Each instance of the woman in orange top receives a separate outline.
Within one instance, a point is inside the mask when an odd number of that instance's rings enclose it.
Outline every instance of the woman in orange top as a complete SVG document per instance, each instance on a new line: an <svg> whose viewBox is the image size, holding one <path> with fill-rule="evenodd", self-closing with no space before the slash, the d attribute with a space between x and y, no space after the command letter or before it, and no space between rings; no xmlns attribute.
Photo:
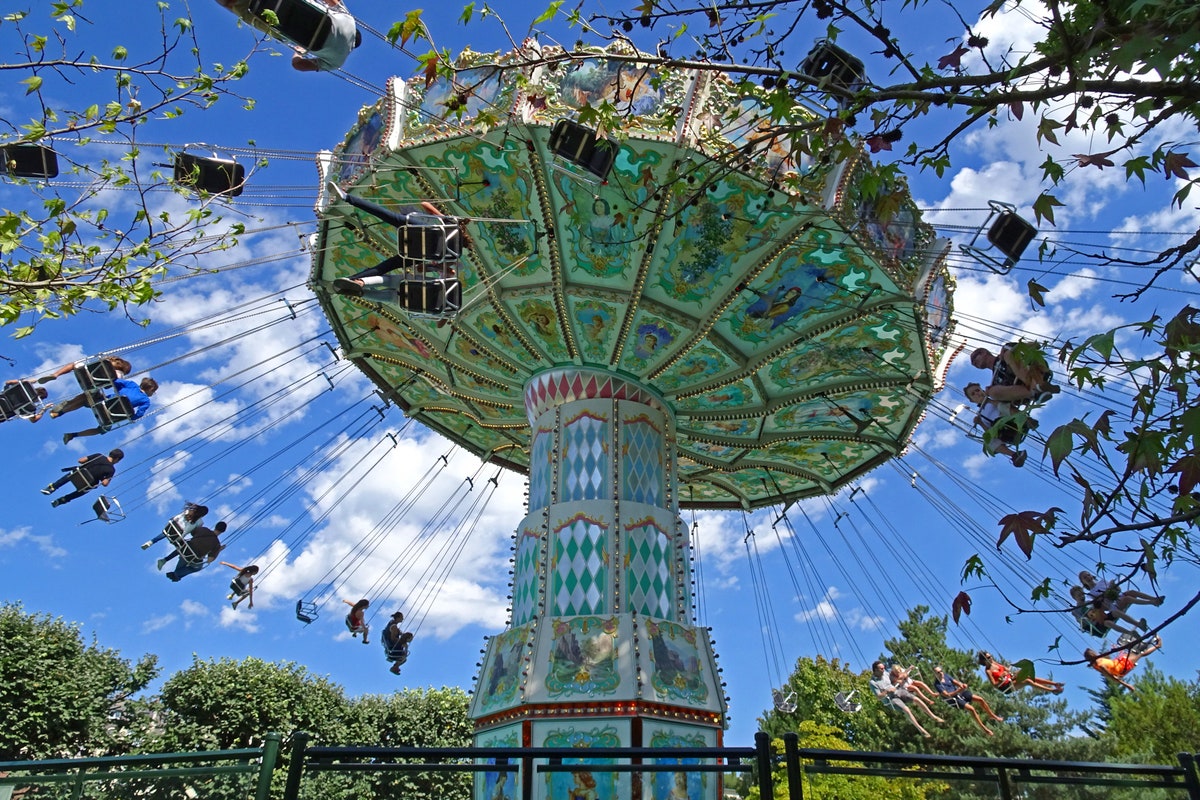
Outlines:
<svg viewBox="0 0 1200 800"><path fill-rule="evenodd" d="M987 651L980 651L977 656L977 662L984 667L989 680L995 688L1005 692L1025 686L1030 686L1040 690L1057 694L1062 692L1065 687L1062 683L1032 676L1016 681L1017 671L1006 665L995 660L993 656Z"/></svg>
<svg viewBox="0 0 1200 800"><path fill-rule="evenodd" d="M1085 659L1091 667L1124 686L1132 691L1137 691L1132 685L1123 680L1136 666L1141 657L1153 652L1161 647L1161 637L1155 637L1154 643L1139 650L1126 649L1118 653L1112 658L1100 656L1096 651L1090 648L1086 649L1083 654Z"/></svg>

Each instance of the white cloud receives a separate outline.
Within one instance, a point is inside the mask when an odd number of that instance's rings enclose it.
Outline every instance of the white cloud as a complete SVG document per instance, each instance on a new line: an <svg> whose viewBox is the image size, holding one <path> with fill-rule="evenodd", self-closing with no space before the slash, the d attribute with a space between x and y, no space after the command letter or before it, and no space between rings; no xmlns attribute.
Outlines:
<svg viewBox="0 0 1200 800"><path fill-rule="evenodd" d="M173 624L177 618L175 614L166 614L149 618L143 622L141 627L142 633L147 634L162 630Z"/></svg>
<svg viewBox="0 0 1200 800"><path fill-rule="evenodd" d="M14 547L23 542L34 545L40 553L49 558L57 559L69 555L67 550L55 544L53 537L44 535L33 535L29 527L21 527L10 531L6 530L0 530L0 549Z"/></svg>

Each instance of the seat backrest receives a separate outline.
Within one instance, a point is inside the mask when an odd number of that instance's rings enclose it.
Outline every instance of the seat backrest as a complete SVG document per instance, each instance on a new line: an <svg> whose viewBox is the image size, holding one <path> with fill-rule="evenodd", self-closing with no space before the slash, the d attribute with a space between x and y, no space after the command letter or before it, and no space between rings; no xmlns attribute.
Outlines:
<svg viewBox="0 0 1200 800"><path fill-rule="evenodd" d="M70 480L75 489L83 491L87 491L93 488L97 485L90 473L82 469L75 469L70 475Z"/></svg>
<svg viewBox="0 0 1200 800"><path fill-rule="evenodd" d="M398 244L399 254L406 259L421 261L441 261L447 252L445 231L441 226L414 224L408 224L398 230Z"/></svg>
<svg viewBox="0 0 1200 800"><path fill-rule="evenodd" d="M86 392L110 387L117 378L116 370L107 359L100 359L95 361L87 362L76 366L73 373L82 390Z"/></svg>
<svg viewBox="0 0 1200 800"><path fill-rule="evenodd" d="M1013 264L1020 259L1021 255L1037 234L1037 229L1030 223L1011 211L1005 210L999 214L987 233L987 240L1005 255Z"/></svg>
<svg viewBox="0 0 1200 800"><path fill-rule="evenodd" d="M213 157L203 157L181 152L176 158L174 165L174 180L178 184L211 194L217 194L235 197L242 195L245 181L245 167L231 159L220 159Z"/></svg>
<svg viewBox="0 0 1200 800"><path fill-rule="evenodd" d="M50 179L58 176L57 154L51 149L34 144L10 144L0 149L0 172L15 177L42 179Z"/></svg>
<svg viewBox="0 0 1200 800"><path fill-rule="evenodd" d="M606 178L615 161L619 146L613 139L600 139L596 131L569 119L559 119L551 130L548 146L553 154L581 167L602 180Z"/></svg>
<svg viewBox="0 0 1200 800"><path fill-rule="evenodd" d="M26 381L19 381L18 383L7 385L0 394L0 420L7 419L17 415L34 413L40 399L37 395L32 385Z"/></svg>
<svg viewBox="0 0 1200 800"><path fill-rule="evenodd" d="M328 12L305 0L250 0L249 12L254 15L260 17L263 10L269 10L275 13L279 21L274 29L282 37L308 51L320 50L324 46L332 26Z"/></svg>

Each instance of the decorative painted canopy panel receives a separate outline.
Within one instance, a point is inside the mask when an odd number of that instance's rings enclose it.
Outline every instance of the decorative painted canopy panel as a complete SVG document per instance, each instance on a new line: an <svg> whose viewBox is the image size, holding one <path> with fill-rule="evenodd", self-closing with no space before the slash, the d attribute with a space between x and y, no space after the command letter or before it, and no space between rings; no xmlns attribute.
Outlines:
<svg viewBox="0 0 1200 800"><path fill-rule="evenodd" d="M709 72L647 70L629 54L588 51L568 60L562 52L543 54L545 63L528 66L527 53L471 58L455 81L413 86L392 80L389 98L365 112L342 146L322 158L323 174L351 193L392 208L430 201L445 214L467 219L467 245L456 270L463 287L462 309L449 319L411 314L395 303L335 294L331 283L396 254L395 229L323 192L311 283L348 354L405 412L478 454L527 473L531 435L522 397L527 381L547 369L573 366L610 371L641 383L676 413L680 503L698 507L755 507L833 491L902 451L938 381L938 366L945 361L953 287L941 261L946 247L921 220L911 201L879 203L860 190L867 160L822 165L785 139L760 139L770 120L756 92ZM605 104L610 110L606 135L620 143L614 166L603 179L550 152L553 124Z"/></svg>

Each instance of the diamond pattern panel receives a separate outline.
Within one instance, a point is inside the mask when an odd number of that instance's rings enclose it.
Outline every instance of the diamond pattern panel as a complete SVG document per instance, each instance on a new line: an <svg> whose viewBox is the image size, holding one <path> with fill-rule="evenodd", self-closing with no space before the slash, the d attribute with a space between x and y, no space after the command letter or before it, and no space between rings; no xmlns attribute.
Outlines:
<svg viewBox="0 0 1200 800"><path fill-rule="evenodd" d="M553 608L549 613L556 616L609 613L610 605L606 600L608 580L608 549L605 545L608 533L607 527L580 515L555 532L553 571Z"/></svg>
<svg viewBox="0 0 1200 800"><path fill-rule="evenodd" d="M623 499L660 506L664 505L664 487L663 462L664 444L661 432L645 414L624 420L621 432L622 442L621 477Z"/></svg>
<svg viewBox="0 0 1200 800"><path fill-rule="evenodd" d="M625 575L629 606L632 611L649 616L670 619L674 617L671 611L672 588L670 567L672 555L668 536L650 520L628 529L626 542L627 564Z"/></svg>
<svg viewBox="0 0 1200 800"><path fill-rule="evenodd" d="M611 467L609 456L610 425L607 420L588 411L564 422L562 438L563 453L560 462L560 502L568 502L609 498L611 494L609 476Z"/></svg>
<svg viewBox="0 0 1200 800"><path fill-rule="evenodd" d="M552 458L554 438L552 429L535 429L531 447L529 485L529 509L543 508L551 504L551 494Z"/></svg>
<svg viewBox="0 0 1200 800"><path fill-rule="evenodd" d="M512 608L513 616L512 627L518 627L533 619L537 610L537 591L541 574L540 563L540 531L532 528L524 528L521 533L517 546L514 575Z"/></svg>

